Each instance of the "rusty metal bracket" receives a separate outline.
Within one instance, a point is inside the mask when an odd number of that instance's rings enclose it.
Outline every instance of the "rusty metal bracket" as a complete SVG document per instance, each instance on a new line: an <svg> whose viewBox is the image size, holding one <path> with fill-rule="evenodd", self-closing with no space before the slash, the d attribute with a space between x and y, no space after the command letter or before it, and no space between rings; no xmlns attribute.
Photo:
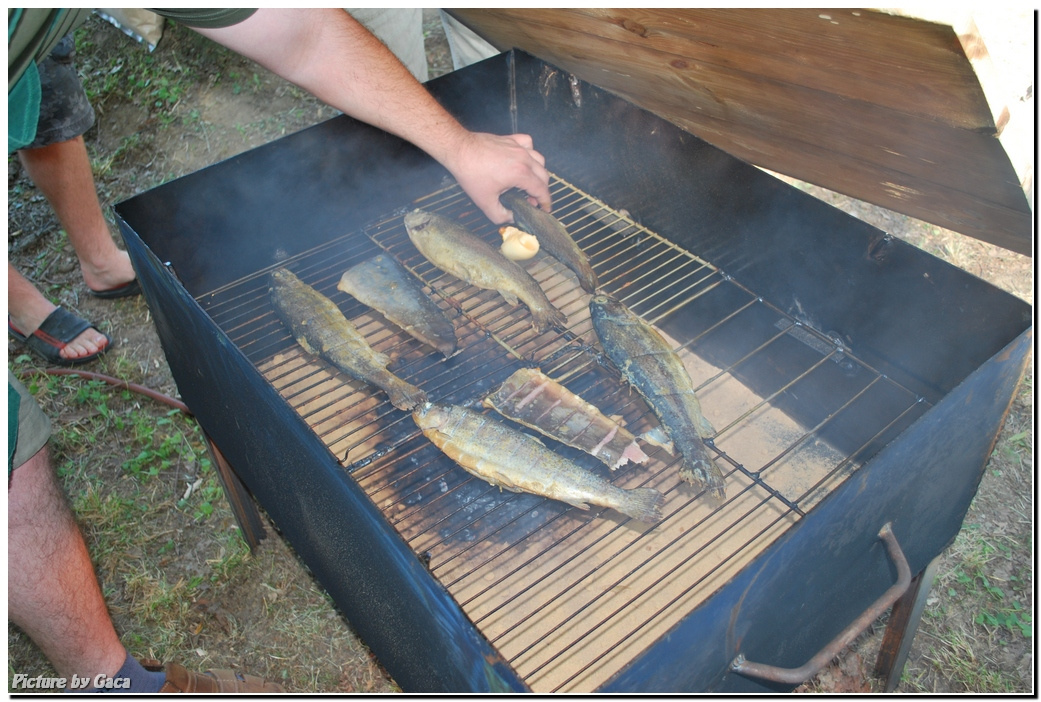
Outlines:
<svg viewBox="0 0 1041 702"><path fill-rule="evenodd" d="M832 661L839 653L862 633L907 591L912 579L909 566L892 530L891 523L886 523L878 534L883 541L890 557L897 569L897 581L874 603L835 638L806 663L798 668L784 668L747 661L743 654L738 654L731 664L729 669L742 675L781 683L800 684L810 679Z"/></svg>
<svg viewBox="0 0 1041 702"><path fill-rule="evenodd" d="M262 518L252 496L209 435L204 431L207 448L212 461L217 468L217 474L242 535L251 552L255 553L260 543L266 536Z"/></svg>

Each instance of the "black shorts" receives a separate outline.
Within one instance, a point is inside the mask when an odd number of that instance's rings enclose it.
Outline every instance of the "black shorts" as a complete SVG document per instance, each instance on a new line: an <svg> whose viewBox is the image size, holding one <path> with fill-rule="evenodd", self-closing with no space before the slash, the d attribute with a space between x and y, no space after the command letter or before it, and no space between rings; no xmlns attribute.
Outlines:
<svg viewBox="0 0 1041 702"><path fill-rule="evenodd" d="M65 36L45 59L38 64L41 87L41 98L40 113L35 140L25 148L38 148L70 140L85 133L95 122L95 113L88 99L73 62L75 52L73 38L70 34Z"/></svg>

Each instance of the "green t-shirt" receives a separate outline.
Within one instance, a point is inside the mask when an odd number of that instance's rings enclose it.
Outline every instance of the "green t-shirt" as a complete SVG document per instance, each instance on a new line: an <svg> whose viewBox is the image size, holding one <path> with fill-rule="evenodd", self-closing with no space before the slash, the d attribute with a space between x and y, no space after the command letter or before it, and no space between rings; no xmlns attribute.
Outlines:
<svg viewBox="0 0 1041 702"><path fill-rule="evenodd" d="M35 63L47 56L61 38L84 23L93 9L82 9L8 8L9 28L8 50L9 64L9 154L33 141L39 116L40 85ZM210 28L230 26L242 21L254 13L256 9L244 8L206 8L202 9L154 9L156 13L191 27Z"/></svg>

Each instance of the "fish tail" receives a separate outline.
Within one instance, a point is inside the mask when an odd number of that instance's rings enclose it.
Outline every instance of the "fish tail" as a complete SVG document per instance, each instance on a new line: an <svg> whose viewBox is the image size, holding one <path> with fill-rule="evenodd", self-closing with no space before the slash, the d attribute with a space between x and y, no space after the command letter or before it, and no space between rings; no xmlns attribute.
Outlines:
<svg viewBox="0 0 1041 702"><path fill-rule="evenodd" d="M718 499L725 499L725 480L721 470L714 461L698 458L690 461L684 460L679 469L679 475L681 479L695 486L707 489Z"/></svg>
<svg viewBox="0 0 1041 702"><path fill-rule="evenodd" d="M672 441L659 425L639 435L639 438L650 444L662 448L671 455L675 455L675 449Z"/></svg>
<svg viewBox="0 0 1041 702"><path fill-rule="evenodd" d="M649 524L659 522L663 517L661 510L664 504L664 497L658 490L651 488L637 488L626 491L623 502L615 508L626 515L639 521Z"/></svg>
<svg viewBox="0 0 1041 702"><path fill-rule="evenodd" d="M566 328L567 324L567 317L555 307L551 307L538 309L532 308L531 311L536 330L541 333L555 327Z"/></svg>
<svg viewBox="0 0 1041 702"><path fill-rule="evenodd" d="M403 381L399 383L394 383L392 386L385 388L392 405L397 408L404 411L411 411L418 407L427 403L428 399L426 393L422 390Z"/></svg>
<svg viewBox="0 0 1041 702"><path fill-rule="evenodd" d="M649 458L646 453L642 450L635 439L629 443L623 451L617 463L612 468L613 470L626 462L631 460L634 464L644 464Z"/></svg>
<svg viewBox="0 0 1041 702"><path fill-rule="evenodd" d="M589 266L575 266L579 269L575 271L581 287L589 294L594 294L599 284L596 273Z"/></svg>

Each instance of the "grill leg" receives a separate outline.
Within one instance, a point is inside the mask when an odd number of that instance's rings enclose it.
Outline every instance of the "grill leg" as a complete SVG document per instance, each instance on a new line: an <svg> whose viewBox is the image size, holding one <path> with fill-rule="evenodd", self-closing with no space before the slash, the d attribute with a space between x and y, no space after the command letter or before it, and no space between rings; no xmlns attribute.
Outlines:
<svg viewBox="0 0 1041 702"><path fill-rule="evenodd" d="M218 475L224 492L228 499L237 523L247 544L253 553L266 535L261 516L248 490L235 473L211 438L204 432L205 439L212 459L218 470Z"/></svg>
<svg viewBox="0 0 1041 702"><path fill-rule="evenodd" d="M927 597L934 579L939 558L932 561L921 573L914 577L907 592L893 605L875 666L875 677L885 678L885 692L893 692L899 683L921 616Z"/></svg>

